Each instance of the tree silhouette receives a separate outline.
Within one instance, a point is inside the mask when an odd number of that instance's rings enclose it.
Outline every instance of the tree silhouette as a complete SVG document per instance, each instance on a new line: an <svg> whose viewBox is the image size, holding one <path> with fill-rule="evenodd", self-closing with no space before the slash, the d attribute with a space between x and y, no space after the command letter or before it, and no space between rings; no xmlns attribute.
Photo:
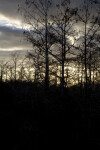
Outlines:
<svg viewBox="0 0 100 150"><path fill-rule="evenodd" d="M26 0L25 2L26 8L22 8L24 15L26 23L30 26L30 30L29 31L25 31L24 33L27 40L32 43L33 47L43 54L45 61L45 86L47 90L49 86L49 53L48 53L50 45L49 40L49 38L48 40L50 34L49 33L49 29L50 31L49 26L50 22L49 18L50 8L52 4L52 1L50 0L44 0L46 1L40 0L42 1L38 0L39 1L33 0L35 1Z"/></svg>
<svg viewBox="0 0 100 150"><path fill-rule="evenodd" d="M55 42L53 44L54 48L52 49L51 47L51 51L50 53L54 58L55 59L60 63L61 69L61 86L62 92L63 94L63 90L66 84L65 83L65 63L67 62L67 58L68 56L66 55L70 55L70 52L74 45L75 40L74 36L75 36L74 34L75 32L73 28L76 22L75 18L76 12L77 14L77 9L72 8L71 6L71 2L69 0L66 0L62 1L56 5L56 12L57 10L56 14L51 16L53 21L52 32L55 36ZM70 37L73 37L73 42L71 43ZM55 53L55 46L57 50L56 51Z"/></svg>
<svg viewBox="0 0 100 150"><path fill-rule="evenodd" d="M98 9L98 5L93 2L95 1L89 0L83 0L82 8L78 9L78 13L77 13L81 27L80 32L80 37L82 37L82 39L80 38L79 50L82 52L83 56L84 67L85 69L84 68L85 80L85 92L87 95L88 81L88 72L87 74L88 67L88 59L90 64L91 62L91 49L92 47L92 51L95 51L96 53L96 43L95 39L96 35L98 32L100 28L100 25L98 23L98 18L99 20L98 16L99 14ZM91 66L91 65L89 66L90 68ZM90 75L91 77L91 72ZM95 9L96 7L96 11ZM95 52L92 52L93 53Z"/></svg>

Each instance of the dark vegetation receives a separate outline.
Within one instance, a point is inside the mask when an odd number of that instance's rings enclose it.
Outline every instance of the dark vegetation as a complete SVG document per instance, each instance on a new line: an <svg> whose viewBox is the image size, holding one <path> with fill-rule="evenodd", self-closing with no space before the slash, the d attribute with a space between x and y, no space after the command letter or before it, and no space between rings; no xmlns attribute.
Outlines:
<svg viewBox="0 0 100 150"><path fill-rule="evenodd" d="M5 145L3 147L7 146L7 150L27 150L50 149L67 149L68 147L73 148L99 148L100 140L100 94L100 85L96 85L94 90L90 92L86 97L84 94L84 89L81 89L78 85L69 88L65 88L62 96L60 87L52 86L46 92L44 87L31 82L21 82L17 81L15 82L7 82L5 83L1 82L0 85L1 96L0 101L0 114L1 126L0 131L2 139L5 141Z"/></svg>

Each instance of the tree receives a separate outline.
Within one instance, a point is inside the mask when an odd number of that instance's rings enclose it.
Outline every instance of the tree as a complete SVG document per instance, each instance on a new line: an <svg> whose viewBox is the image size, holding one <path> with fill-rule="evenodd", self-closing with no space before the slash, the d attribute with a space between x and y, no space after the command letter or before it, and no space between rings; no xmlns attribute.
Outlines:
<svg viewBox="0 0 100 150"><path fill-rule="evenodd" d="M14 81L18 80L17 79L17 74L18 64L19 56L16 52L12 54L11 57L13 65L14 71Z"/></svg>
<svg viewBox="0 0 100 150"><path fill-rule="evenodd" d="M49 24L50 26L49 13L50 13L49 11L52 4L52 0L33 0L35 1L30 0L26 0L25 3L26 7L24 8L19 8L24 11L23 12L26 23L29 25L30 29L25 31L24 32L26 39L33 45L33 49L37 49L43 56L45 60L45 86L47 90L49 86L49 53L48 53L50 45L49 38L50 34L49 33Z"/></svg>
<svg viewBox="0 0 100 150"><path fill-rule="evenodd" d="M27 59L28 57L30 62L32 60L31 64L31 68L32 66L34 70L34 75L33 79L34 77L34 82L36 83L40 83L38 82L43 83L44 81L44 75L45 71L44 73L45 67L44 63L42 59L44 58L42 56L41 58L41 53L39 51L35 50L35 54L34 52L28 52L27 55Z"/></svg>
<svg viewBox="0 0 100 150"><path fill-rule="evenodd" d="M77 10L76 8L72 8L71 6L71 2L68 0L63 0L63 2L62 0L60 4L59 2L56 6L57 11L55 17L53 14L52 16L53 24L52 28L52 32L55 36L55 41L53 45L54 47L54 52L52 48L50 53L56 60L60 62L61 68L61 84L62 94L64 89L64 88L66 84L65 83L65 63L66 63L69 56L67 55L70 55L71 49L73 48L75 41L75 32L74 28L73 28L76 22L75 18L76 12L77 14ZM58 47L57 50L56 54L55 52L55 47ZM72 37L72 41L71 39Z"/></svg>
<svg viewBox="0 0 100 150"><path fill-rule="evenodd" d="M92 60L91 53L97 52L96 51L96 43L95 39L96 35L98 32L100 28L100 24L99 26L98 21L99 14L98 13L97 4L92 0L83 0L82 7L81 6L79 10L78 8L78 12L77 14L80 24L81 28L79 32L80 36L79 46L79 50L81 51L83 55L84 67L85 83L85 94L87 95L88 79L89 73L88 75L88 59L90 64L91 62L91 58ZM91 75L91 68L90 70L90 77ZM89 66L90 67L91 67L91 63ZM96 6L96 11L95 9Z"/></svg>
<svg viewBox="0 0 100 150"><path fill-rule="evenodd" d="M0 64L0 81L2 82L4 78L4 70L7 63L8 62L1 61Z"/></svg>

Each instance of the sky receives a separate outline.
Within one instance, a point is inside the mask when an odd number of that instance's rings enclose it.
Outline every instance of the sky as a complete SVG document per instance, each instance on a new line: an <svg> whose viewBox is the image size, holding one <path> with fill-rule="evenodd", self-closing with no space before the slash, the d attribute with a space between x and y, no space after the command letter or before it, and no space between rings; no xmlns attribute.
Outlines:
<svg viewBox="0 0 100 150"><path fill-rule="evenodd" d="M30 44L26 42L26 41L23 35L23 28L24 24L22 19L21 16L21 15L18 11L18 4L20 4L20 0L0 0L0 51L5 51L22 50L26 50L30 49Z"/></svg>
<svg viewBox="0 0 100 150"><path fill-rule="evenodd" d="M24 23L22 17L21 19L21 15L18 11L18 5L22 4L23 0L0 0L0 51L5 51L22 50L28 50L32 49L31 44L26 41L23 35L23 31ZM78 3L82 0L76 0L74 2Z"/></svg>
<svg viewBox="0 0 100 150"><path fill-rule="evenodd" d="M18 4L21 5L22 5L22 2L26 0L0 0L0 51L5 51L22 50L27 50L32 49L31 44L26 41L23 35L23 29L24 23L22 17L21 19L21 15L18 11ZM58 3L59 0L57 0ZM80 0L75 0L78 1ZM56 3L56 0L55 1Z"/></svg>

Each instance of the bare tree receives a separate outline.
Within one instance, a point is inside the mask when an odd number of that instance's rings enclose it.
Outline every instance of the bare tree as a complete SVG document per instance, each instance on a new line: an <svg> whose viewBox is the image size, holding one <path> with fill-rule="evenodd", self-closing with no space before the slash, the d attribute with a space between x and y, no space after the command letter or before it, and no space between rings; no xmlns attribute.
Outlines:
<svg viewBox="0 0 100 150"><path fill-rule="evenodd" d="M80 36L79 49L81 51L83 55L84 66L85 70L84 68L85 80L85 93L87 94L88 78L88 72L87 74L88 66L88 59L91 63L91 45L93 46L92 49L93 51L97 49L95 47L96 45L95 36L98 32L100 28L100 25L98 23L98 10L96 5L93 0L83 0L82 7L81 6L79 10L78 8L78 13L77 13L79 20L81 28L79 32ZM95 12L95 8L96 6L96 10ZM90 75L91 77L91 72ZM90 66L91 68L91 65Z"/></svg>
<svg viewBox="0 0 100 150"><path fill-rule="evenodd" d="M32 43L33 47L34 48L36 49L37 48L40 53L41 51L41 53L43 56L45 60L45 86L47 90L49 86L49 53L48 53L50 45L49 44L49 23L50 25L49 15L50 11L49 11L52 4L52 0L37 0L39 1L33 0L35 1L30 0L26 0L25 2L26 6L25 8L21 8L22 11L23 9L24 17L26 22L30 27L29 31L25 31L24 33L27 40Z"/></svg>
<svg viewBox="0 0 100 150"><path fill-rule="evenodd" d="M7 64L3 61L1 61L0 64L0 80L2 83L4 76L4 72L5 64Z"/></svg>
<svg viewBox="0 0 100 150"><path fill-rule="evenodd" d="M66 85L65 82L65 64L67 61L68 54L69 56L71 52L72 47L73 48L75 41L75 32L74 28L73 28L76 22L75 18L76 12L77 14L77 9L71 7L71 2L68 0L64 0L62 1L56 5L57 13L55 16L53 14L52 17L53 22L52 31L55 36L55 43L53 44L54 48L54 51L52 48L50 54L58 61L60 62L61 68L61 82L62 94L63 92L64 86ZM55 53L55 49L57 49L56 51Z"/></svg>
<svg viewBox="0 0 100 150"><path fill-rule="evenodd" d="M11 57L12 63L14 70L14 81L18 80L17 79L17 72L18 66L19 56L16 52L12 54Z"/></svg>

